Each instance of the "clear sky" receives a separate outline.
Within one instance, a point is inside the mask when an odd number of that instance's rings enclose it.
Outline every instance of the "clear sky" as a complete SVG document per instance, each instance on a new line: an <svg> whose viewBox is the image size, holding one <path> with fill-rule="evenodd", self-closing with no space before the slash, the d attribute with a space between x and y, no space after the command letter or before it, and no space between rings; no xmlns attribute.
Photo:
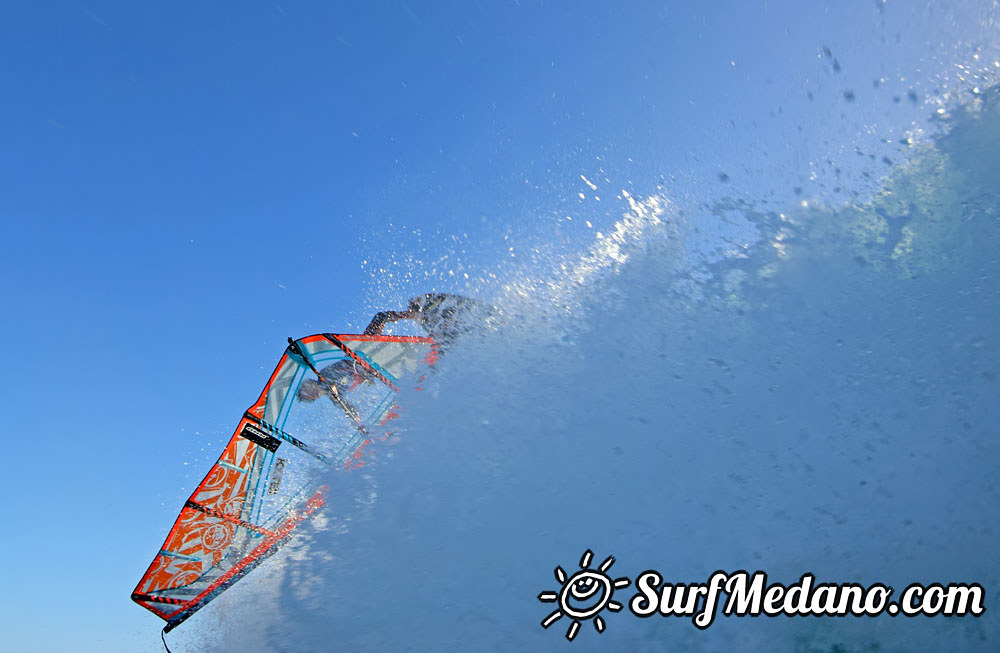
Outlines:
<svg viewBox="0 0 1000 653"><path fill-rule="evenodd" d="M411 293L434 289L488 294L509 263L536 246L576 248L621 215L621 201L596 195L580 176L641 196L662 188L690 207L727 193L778 202L799 196L834 198L833 172L819 153L893 152L881 139L911 126L954 80L956 53L996 47L982 21L990 2L969 2L959 11L937 3L803 2L365 2L91 2L6 3L0 11L0 290L4 312L0 333L6 368L1 387L9 454L3 482L8 505L0 553L0 621L9 650L137 650L154 644L159 621L129 601L129 593L187 497L262 386L290 335L357 330L375 309L399 307Z"/></svg>

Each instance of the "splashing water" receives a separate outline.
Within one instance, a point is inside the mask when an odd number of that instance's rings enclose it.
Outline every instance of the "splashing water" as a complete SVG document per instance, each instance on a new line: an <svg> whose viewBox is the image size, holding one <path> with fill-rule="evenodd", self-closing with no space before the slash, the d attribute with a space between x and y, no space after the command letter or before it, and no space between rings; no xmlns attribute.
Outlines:
<svg viewBox="0 0 1000 653"><path fill-rule="evenodd" d="M373 462L358 472L332 474L329 509L275 563L217 602L215 639L200 638L207 650L551 650L561 636L539 627L548 610L534 598L552 584L552 569L588 549L615 554L616 573L633 577L651 567L673 582L703 582L714 570L765 570L773 580L792 582L808 571L827 582L887 583L899 589L912 582L978 582L987 588L987 613L979 618L721 619L704 632L685 621L607 614L605 633L579 632L573 650L744 650L831 651L994 650L1000 637L996 519L1000 495L996 397L1000 361L997 245L1000 103L996 86L957 109L946 134L922 147L867 200L833 207L815 204L776 214L732 199L687 218L662 194L639 199L623 192L626 214L587 251L522 270L494 298L506 316L502 327L455 347L423 393L404 393L399 436L375 449Z"/></svg>

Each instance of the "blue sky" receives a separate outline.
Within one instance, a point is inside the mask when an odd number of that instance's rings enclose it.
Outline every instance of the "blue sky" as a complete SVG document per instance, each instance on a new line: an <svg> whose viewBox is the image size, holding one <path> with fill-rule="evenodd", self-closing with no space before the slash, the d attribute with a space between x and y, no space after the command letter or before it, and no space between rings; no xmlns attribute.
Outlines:
<svg viewBox="0 0 1000 653"><path fill-rule="evenodd" d="M183 502L266 379L288 335L357 330L374 310L399 306L412 293L433 289L487 293L524 249L586 246L596 230L620 217L619 188L639 196L663 189L689 207L730 192L780 204L805 185L807 196L831 198L833 184L817 153L892 150L872 134L898 133L927 114L926 99L948 83L956 53L992 46L978 18L988 3L969 3L967 15L934 3L908 12L888 2L567 3L514 1L488 3L160 3L92 2L12 3L0 12L0 230L5 248L0 274L5 317L0 327L7 369L2 392L10 450L4 484L9 503L1 556L4 589L0 614L12 650L137 650L153 641L159 623L127 598ZM610 190L599 200L580 176ZM843 71L835 71L821 47L830 47ZM893 102L915 88L921 102Z"/></svg>

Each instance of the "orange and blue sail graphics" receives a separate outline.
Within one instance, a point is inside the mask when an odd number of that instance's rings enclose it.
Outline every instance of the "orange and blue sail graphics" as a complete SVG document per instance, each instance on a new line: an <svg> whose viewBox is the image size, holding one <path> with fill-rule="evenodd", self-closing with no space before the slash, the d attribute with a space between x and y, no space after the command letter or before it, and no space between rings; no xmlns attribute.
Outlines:
<svg viewBox="0 0 1000 653"><path fill-rule="evenodd" d="M132 593L132 599L166 621L167 633L257 566L286 541L296 527L324 504L323 488L318 485L323 469L332 466L348 468L360 465L364 448L375 437L388 434L385 424L397 415L393 401L402 381L417 381L438 356L437 346L431 338L406 336L318 334L291 341L256 402L244 414L222 454L185 503L158 553ZM347 369L352 381L339 386L329 370ZM301 391L310 384L325 389L321 396Z"/></svg>

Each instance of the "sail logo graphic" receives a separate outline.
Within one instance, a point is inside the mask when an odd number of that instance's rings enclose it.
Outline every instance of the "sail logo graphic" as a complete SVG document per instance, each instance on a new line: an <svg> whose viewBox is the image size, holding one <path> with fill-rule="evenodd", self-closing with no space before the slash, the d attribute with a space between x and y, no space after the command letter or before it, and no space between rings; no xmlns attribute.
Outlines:
<svg viewBox="0 0 1000 653"><path fill-rule="evenodd" d="M589 569L593 554L588 548L581 558L579 571L570 576L559 566L555 567L554 574L561 587L558 591L542 591L537 598L544 603L557 603L558 607L541 621L542 628L547 629L564 616L572 619L565 635L570 642L575 638L583 621L592 620L597 633L603 633L606 626L600 614L605 608L612 612L620 612L624 606L613 600L614 590L630 586L629 578L612 579L607 573L615 562L614 556L608 556L596 570Z"/></svg>

